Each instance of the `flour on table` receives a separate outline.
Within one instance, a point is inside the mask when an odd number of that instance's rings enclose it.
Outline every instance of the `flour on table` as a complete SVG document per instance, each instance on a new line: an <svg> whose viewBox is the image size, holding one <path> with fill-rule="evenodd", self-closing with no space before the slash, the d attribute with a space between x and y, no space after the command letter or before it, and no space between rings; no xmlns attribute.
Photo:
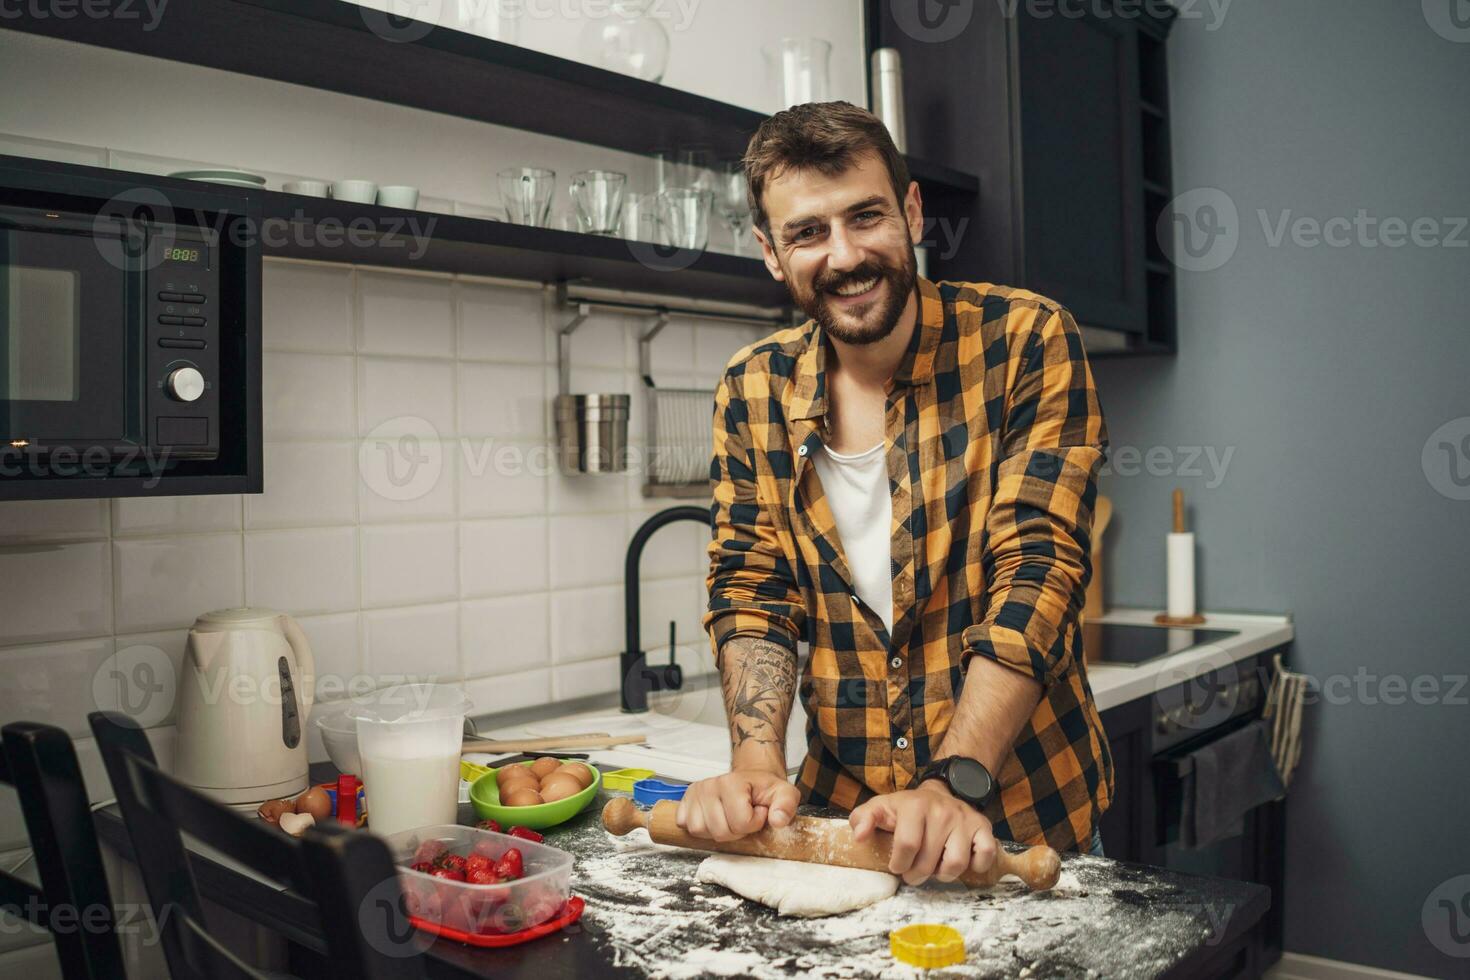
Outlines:
<svg viewBox="0 0 1470 980"><path fill-rule="evenodd" d="M707 858L699 865L697 881L722 885L744 897L775 909L782 915L809 917L829 916L860 909L893 896L900 880L894 875L882 872L744 855L716 854Z"/></svg>

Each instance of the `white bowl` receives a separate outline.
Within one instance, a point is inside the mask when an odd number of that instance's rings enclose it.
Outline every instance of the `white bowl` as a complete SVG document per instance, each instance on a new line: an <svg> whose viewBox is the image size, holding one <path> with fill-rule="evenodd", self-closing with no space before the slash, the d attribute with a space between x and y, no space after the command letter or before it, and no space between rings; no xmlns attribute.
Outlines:
<svg viewBox="0 0 1470 980"><path fill-rule="evenodd" d="M351 704L350 700L315 706L313 713L325 748L331 762L341 773L361 776L362 771L357 739L356 722L346 716L346 710Z"/></svg>
<svg viewBox="0 0 1470 980"><path fill-rule="evenodd" d="M394 185L379 188L377 195L377 204L384 206L411 210L417 207L419 196L419 189L411 186Z"/></svg>
<svg viewBox="0 0 1470 980"><path fill-rule="evenodd" d="M316 180L298 180L285 182L282 186L285 192L306 196L321 198L328 198L332 186L328 182Z"/></svg>
<svg viewBox="0 0 1470 980"><path fill-rule="evenodd" d="M332 189L333 199L364 204L375 204L378 189L376 184L370 181L362 180L342 180L334 183Z"/></svg>

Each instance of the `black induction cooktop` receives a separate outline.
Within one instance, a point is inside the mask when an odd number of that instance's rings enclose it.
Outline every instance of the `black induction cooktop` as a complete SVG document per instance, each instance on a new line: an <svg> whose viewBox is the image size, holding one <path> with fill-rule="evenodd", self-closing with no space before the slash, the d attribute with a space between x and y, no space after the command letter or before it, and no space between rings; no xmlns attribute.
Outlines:
<svg viewBox="0 0 1470 980"><path fill-rule="evenodd" d="M1237 630L1224 630L1102 623L1091 623L1084 626L1085 655L1087 662L1123 666L1136 666L1204 644L1218 641L1238 634Z"/></svg>

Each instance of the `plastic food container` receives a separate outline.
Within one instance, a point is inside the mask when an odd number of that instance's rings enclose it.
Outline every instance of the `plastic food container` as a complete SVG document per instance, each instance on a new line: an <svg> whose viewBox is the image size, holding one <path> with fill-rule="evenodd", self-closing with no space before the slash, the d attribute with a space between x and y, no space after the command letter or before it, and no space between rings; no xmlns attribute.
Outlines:
<svg viewBox="0 0 1470 980"><path fill-rule="evenodd" d="M452 824L419 828L390 835L385 838L397 864L408 914L433 925L472 935L502 935L521 931L550 920L563 910L571 893L572 855L550 846L503 834ZM525 876L512 882L492 885L477 885L434 877L408 868L425 842L440 841L451 852L466 857L475 850L496 861L511 847L521 851Z"/></svg>
<svg viewBox="0 0 1470 980"><path fill-rule="evenodd" d="M385 836L420 827L454 823L458 814L459 774L465 715L472 706L462 689L454 685L402 684L375 692L370 701L353 702L346 713L355 722L362 769L358 774L363 781L370 818L370 830Z"/></svg>

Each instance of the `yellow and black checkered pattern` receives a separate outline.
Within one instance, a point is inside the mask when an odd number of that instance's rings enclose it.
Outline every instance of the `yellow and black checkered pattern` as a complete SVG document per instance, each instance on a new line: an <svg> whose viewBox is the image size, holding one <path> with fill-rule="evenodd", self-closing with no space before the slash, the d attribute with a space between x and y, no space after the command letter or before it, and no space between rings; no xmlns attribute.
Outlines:
<svg viewBox="0 0 1470 980"><path fill-rule="evenodd" d="M808 713L808 755L797 782L809 802L850 808L873 795L912 787L948 728L971 656L984 656L1037 679L1045 692L997 777L1002 790L987 812L1000 838L1084 851L1112 793L1112 761L1085 673L1078 620L1087 580L1097 473L1107 444L1105 425L1077 326L1068 311L1033 293L984 284L921 281L919 326L888 389L885 443L892 496L893 632L855 594L835 523L810 457L821 450L827 405L821 330L814 322L783 330L735 355L718 390L714 411L713 508L708 627L715 652L733 636L760 636L796 650L799 638L811 644L799 689Z"/></svg>

